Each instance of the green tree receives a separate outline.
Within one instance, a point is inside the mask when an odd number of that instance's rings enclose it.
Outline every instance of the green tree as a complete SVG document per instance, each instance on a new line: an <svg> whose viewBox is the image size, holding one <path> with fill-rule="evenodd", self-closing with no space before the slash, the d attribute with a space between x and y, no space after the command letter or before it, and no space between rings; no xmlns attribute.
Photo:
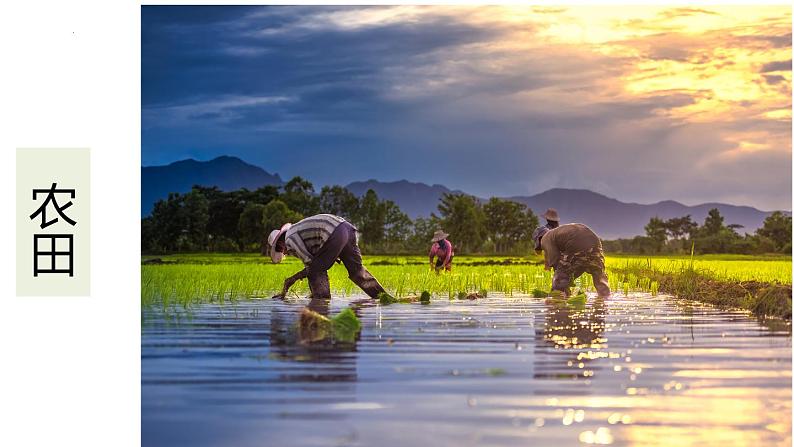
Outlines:
<svg viewBox="0 0 794 447"><path fill-rule="evenodd" d="M689 250L691 237L696 231L698 226L696 222L692 220L691 215L686 215L686 216L668 219L665 223L665 226L668 234L674 241L679 241L678 246L680 250L685 252Z"/></svg>
<svg viewBox="0 0 794 447"><path fill-rule="evenodd" d="M185 195L184 194L181 213L183 214L185 225L183 233L187 239L188 243L188 250L207 250L207 226L209 219L209 203L205 196L198 190L194 189Z"/></svg>
<svg viewBox="0 0 794 447"><path fill-rule="evenodd" d="M384 240L386 244L385 249L389 251L399 251L405 248L405 243L411 234L412 226L412 220L392 201L386 200L381 203L385 210L385 219Z"/></svg>
<svg viewBox="0 0 794 447"><path fill-rule="evenodd" d="M155 229L152 239L152 244L157 247L160 251L167 252L177 250L177 243L181 236L187 224L184 220L184 215L181 211L181 207L183 199L181 195L177 193L170 193L166 199L158 200L154 205L151 215L150 225Z"/></svg>
<svg viewBox="0 0 794 447"><path fill-rule="evenodd" d="M373 246L382 243L385 238L385 228L387 216L387 209L378 198L374 190L369 189L362 198L356 223L360 231L363 244Z"/></svg>
<svg viewBox="0 0 794 447"><path fill-rule="evenodd" d="M428 218L419 217L414 219L411 232L407 242L407 249L414 251L429 250L432 237L437 229L441 227L440 219L436 215L432 215Z"/></svg>
<svg viewBox="0 0 794 447"><path fill-rule="evenodd" d="M295 176L283 186L284 191L280 199L291 209L305 216L313 215L318 213L319 207L318 198L314 196L314 188L311 182L299 176Z"/></svg>
<svg viewBox="0 0 794 447"><path fill-rule="evenodd" d="M762 227L757 230L757 235L767 238L773 242L775 251L779 251L790 252L792 240L792 217L786 215L779 211L775 211L764 219Z"/></svg>
<svg viewBox="0 0 794 447"><path fill-rule="evenodd" d="M239 226L239 219L245 205L242 199L242 195L239 191L225 192L220 191L216 188L212 188L203 192L209 200L207 230L210 239L216 244L220 241L230 241L237 245L240 250L242 242L240 239Z"/></svg>
<svg viewBox="0 0 794 447"><path fill-rule="evenodd" d="M724 229L724 219L720 212L717 208L710 209L702 227L703 234L707 236L712 236L717 235L720 231Z"/></svg>
<svg viewBox="0 0 794 447"><path fill-rule="evenodd" d="M538 225L538 219L530 209L524 205L516 202L495 198L491 198L483 207L485 218L485 227L494 245L494 250L498 253L514 251L530 239L533 231Z"/></svg>
<svg viewBox="0 0 794 447"><path fill-rule="evenodd" d="M649 222L644 228L647 236L653 243L654 251L657 253L661 251L665 244L667 237L667 226L664 220L658 217L652 217Z"/></svg>
<svg viewBox="0 0 794 447"><path fill-rule="evenodd" d="M485 222L485 215L480 205L474 197L460 193L445 193L440 200L438 207L441 217L442 228L451 235L451 239L459 248L460 252L475 252L481 248L486 233Z"/></svg>
<svg viewBox="0 0 794 447"><path fill-rule="evenodd" d="M338 215L350 221L354 221L359 212L359 199L351 192L347 189L341 186L336 185L334 186L324 186L321 191L319 198L319 208L320 212Z"/></svg>
<svg viewBox="0 0 794 447"><path fill-rule="evenodd" d="M264 215L265 205L251 202L247 204L240 215L238 225L240 236L244 244L248 246L255 244L261 245L267 229L264 225Z"/></svg>

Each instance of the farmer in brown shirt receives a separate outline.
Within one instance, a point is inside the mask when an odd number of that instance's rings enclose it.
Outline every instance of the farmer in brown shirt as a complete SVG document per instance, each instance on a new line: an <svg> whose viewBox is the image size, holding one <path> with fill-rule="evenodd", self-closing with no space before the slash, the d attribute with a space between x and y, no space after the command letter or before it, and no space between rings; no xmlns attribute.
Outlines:
<svg viewBox="0 0 794 447"><path fill-rule="evenodd" d="M575 223L565 224L550 230L546 227L540 227L534 234L536 248L539 244L544 254L546 269L554 268L554 274L552 284L552 290L558 290L568 294L570 283L584 273L589 273L592 277L593 283L600 296L606 296L610 295L607 275L605 269L602 245L598 236L586 225Z"/></svg>

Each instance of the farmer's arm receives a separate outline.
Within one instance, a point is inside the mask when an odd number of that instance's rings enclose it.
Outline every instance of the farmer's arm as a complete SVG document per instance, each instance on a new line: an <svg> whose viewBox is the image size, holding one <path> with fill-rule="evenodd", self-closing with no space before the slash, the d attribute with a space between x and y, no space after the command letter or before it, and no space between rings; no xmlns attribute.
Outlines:
<svg viewBox="0 0 794 447"><path fill-rule="evenodd" d="M448 246L446 251L446 255L444 263L445 267L449 265L452 257L453 249L452 245L448 240L447 242Z"/></svg>
<svg viewBox="0 0 794 447"><path fill-rule="evenodd" d="M432 266L434 259L437 249L437 244L435 243L434 242L429 253L429 261Z"/></svg>
<svg viewBox="0 0 794 447"><path fill-rule="evenodd" d="M305 268L293 275L285 279L282 290L279 294L275 295L274 298L283 298L287 293L290 287L296 282L307 277L307 269Z"/></svg>
<svg viewBox="0 0 794 447"><path fill-rule="evenodd" d="M545 267L546 271L555 266L559 260L560 253L555 243L551 237L544 236L541 242L541 246L544 254Z"/></svg>

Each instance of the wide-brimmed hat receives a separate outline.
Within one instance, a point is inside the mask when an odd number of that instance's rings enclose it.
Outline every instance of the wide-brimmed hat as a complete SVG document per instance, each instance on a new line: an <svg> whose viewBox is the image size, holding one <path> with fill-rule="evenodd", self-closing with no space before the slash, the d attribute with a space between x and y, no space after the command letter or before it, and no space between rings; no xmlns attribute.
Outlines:
<svg viewBox="0 0 794 447"><path fill-rule="evenodd" d="M543 216L546 220L551 221L559 222L559 216L556 209L552 208L548 208L543 215Z"/></svg>
<svg viewBox="0 0 794 447"><path fill-rule="evenodd" d="M285 223L280 229L276 229L271 232L268 237L268 243L270 246L270 256L273 263L280 263L284 256L283 252L276 252L276 243L283 233L287 231L292 225L291 223Z"/></svg>
<svg viewBox="0 0 794 447"><path fill-rule="evenodd" d="M432 239L431 242L437 242L446 238L450 235L441 230L437 230L434 234Z"/></svg>

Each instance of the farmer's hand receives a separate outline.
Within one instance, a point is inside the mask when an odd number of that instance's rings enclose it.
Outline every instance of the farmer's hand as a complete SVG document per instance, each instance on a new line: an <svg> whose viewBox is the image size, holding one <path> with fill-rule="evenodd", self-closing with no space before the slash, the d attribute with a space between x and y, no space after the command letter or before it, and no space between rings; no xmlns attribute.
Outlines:
<svg viewBox="0 0 794 447"><path fill-rule="evenodd" d="M281 291L281 292L273 296L273 298L278 299L284 299L286 296L293 282L290 282L288 278L287 280L285 280L282 290Z"/></svg>
<svg viewBox="0 0 794 447"><path fill-rule="evenodd" d="M285 281L284 285L281 291L273 296L272 298L275 299L283 299L285 298L287 294L289 289L289 284L288 286L287 281Z"/></svg>

